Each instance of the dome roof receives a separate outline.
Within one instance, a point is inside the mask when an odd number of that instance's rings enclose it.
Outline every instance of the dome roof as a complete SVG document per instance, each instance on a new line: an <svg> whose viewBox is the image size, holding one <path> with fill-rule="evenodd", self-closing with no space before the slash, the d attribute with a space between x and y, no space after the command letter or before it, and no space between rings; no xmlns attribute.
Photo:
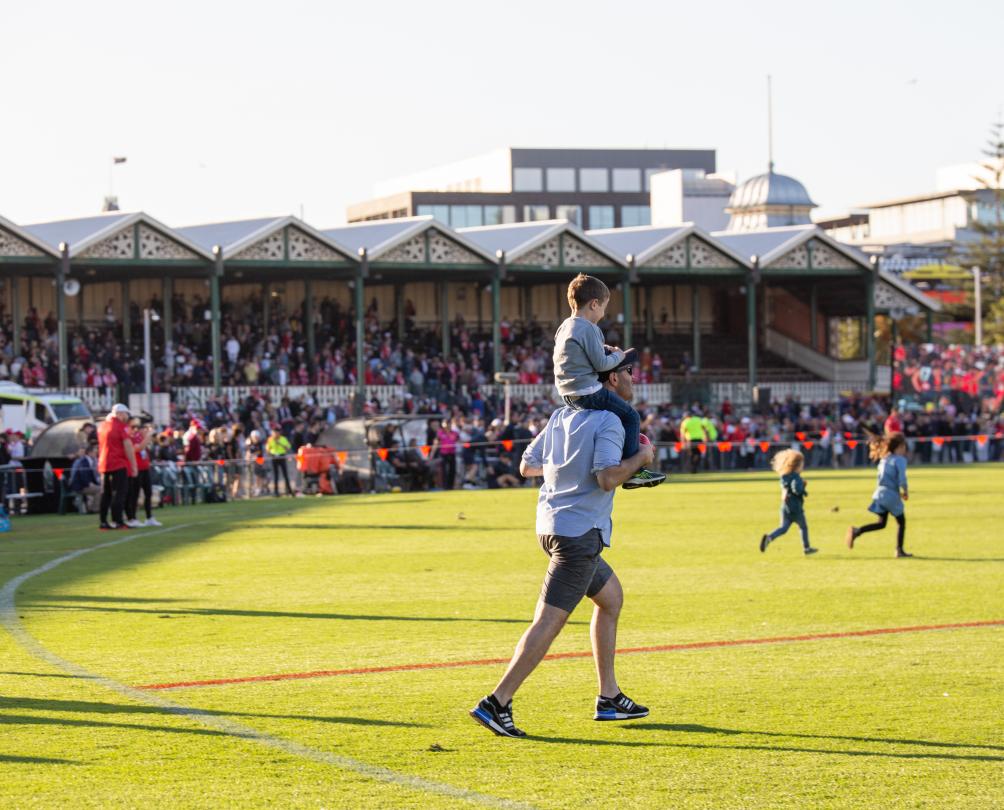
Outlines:
<svg viewBox="0 0 1004 810"><path fill-rule="evenodd" d="M729 200L728 210L742 210L774 205L816 207L802 183L791 177L771 171L767 173L752 177L736 187Z"/></svg>

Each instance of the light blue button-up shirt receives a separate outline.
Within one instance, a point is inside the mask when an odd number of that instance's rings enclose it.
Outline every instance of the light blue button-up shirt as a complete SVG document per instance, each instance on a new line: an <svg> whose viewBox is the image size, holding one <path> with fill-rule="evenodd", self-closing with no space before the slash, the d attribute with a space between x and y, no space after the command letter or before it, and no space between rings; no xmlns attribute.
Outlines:
<svg viewBox="0 0 1004 810"><path fill-rule="evenodd" d="M595 528L600 530L604 544L609 546L612 529L611 515L615 491L604 491L597 482L596 472L621 463L625 434L620 420L611 412L563 407L553 412L546 427L528 446L521 459L529 466L543 469L544 482L540 489L536 517L536 532L540 535L557 535L577 537Z"/></svg>

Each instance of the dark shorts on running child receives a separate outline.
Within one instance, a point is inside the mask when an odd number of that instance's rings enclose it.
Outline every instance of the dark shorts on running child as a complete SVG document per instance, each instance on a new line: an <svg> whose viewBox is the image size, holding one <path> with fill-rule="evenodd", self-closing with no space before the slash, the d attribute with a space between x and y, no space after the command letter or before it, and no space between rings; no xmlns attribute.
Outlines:
<svg viewBox="0 0 1004 810"><path fill-rule="evenodd" d="M584 596L592 597L599 593L613 574L612 568L602 559L601 554L604 547L600 530L595 528L577 537L554 535L539 535L539 541L543 550L551 558L542 588L541 597L545 603L571 613Z"/></svg>

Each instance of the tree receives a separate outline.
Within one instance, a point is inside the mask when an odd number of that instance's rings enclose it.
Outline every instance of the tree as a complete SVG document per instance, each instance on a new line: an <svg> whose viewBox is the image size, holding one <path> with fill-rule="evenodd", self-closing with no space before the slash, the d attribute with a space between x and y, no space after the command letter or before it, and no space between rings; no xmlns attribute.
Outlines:
<svg viewBox="0 0 1004 810"><path fill-rule="evenodd" d="M991 342L1004 341L1004 322L1001 317L1004 312L1004 122L999 121L991 125L988 140L982 152L985 159L979 164L983 172L974 178L980 185L979 195L976 199L975 215L970 217L970 228L975 234L975 238L956 246L957 261L965 267L979 267L985 282L983 299L984 305L984 321L986 338Z"/></svg>

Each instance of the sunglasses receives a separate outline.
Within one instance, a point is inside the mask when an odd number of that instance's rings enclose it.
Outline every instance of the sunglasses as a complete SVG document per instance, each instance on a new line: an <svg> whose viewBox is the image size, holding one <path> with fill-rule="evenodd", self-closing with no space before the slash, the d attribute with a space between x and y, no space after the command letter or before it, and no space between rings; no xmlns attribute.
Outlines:
<svg viewBox="0 0 1004 810"><path fill-rule="evenodd" d="M629 375L633 375L633 366L629 365L621 368L619 371L625 372Z"/></svg>

